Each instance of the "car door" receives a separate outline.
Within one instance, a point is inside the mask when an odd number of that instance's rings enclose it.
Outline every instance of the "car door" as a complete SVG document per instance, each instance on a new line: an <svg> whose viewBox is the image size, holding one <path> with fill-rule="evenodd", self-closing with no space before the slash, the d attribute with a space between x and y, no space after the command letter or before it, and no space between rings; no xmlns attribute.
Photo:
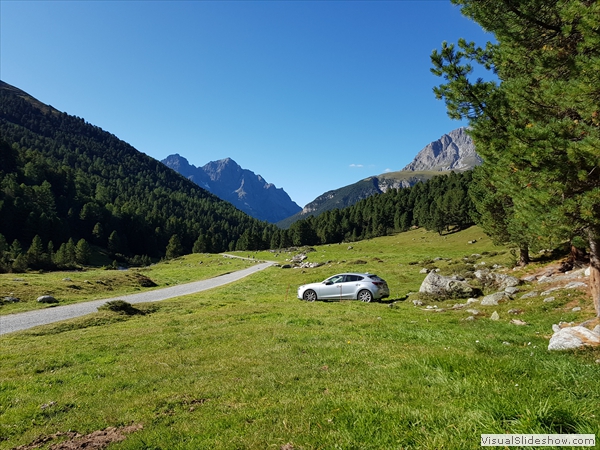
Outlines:
<svg viewBox="0 0 600 450"><path fill-rule="evenodd" d="M346 276L342 275L336 275L324 281L322 286L320 289L320 293L319 298L324 299L338 299L342 298L342 292L343 282Z"/></svg>
<svg viewBox="0 0 600 450"><path fill-rule="evenodd" d="M343 283L342 294L343 299L357 299L357 293L361 286L361 281L363 277L356 275L346 275Z"/></svg>

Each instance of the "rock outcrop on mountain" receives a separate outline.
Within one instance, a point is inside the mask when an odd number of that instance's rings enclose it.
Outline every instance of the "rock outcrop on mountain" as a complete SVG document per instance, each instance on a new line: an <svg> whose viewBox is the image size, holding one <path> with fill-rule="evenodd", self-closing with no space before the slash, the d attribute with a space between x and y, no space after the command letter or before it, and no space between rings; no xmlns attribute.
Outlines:
<svg viewBox="0 0 600 450"><path fill-rule="evenodd" d="M385 192L389 189L407 188L445 172L469 170L481 164L482 160L475 151L474 143L466 132L466 128L459 128L443 136L439 139L429 144L419 152L412 162L400 171L387 173L367 178L350 185L324 193L308 204L298 213L279 222L280 227L286 228L296 221L312 215L316 216L328 210L348 207L369 196Z"/></svg>
<svg viewBox="0 0 600 450"><path fill-rule="evenodd" d="M462 127L452 131L444 135L439 139L429 144L420 151L411 163L406 166L402 171L438 171L469 170L482 163L481 159L475 150L475 146L471 138L466 132L466 128Z"/></svg>
<svg viewBox="0 0 600 450"><path fill-rule="evenodd" d="M293 215L302 210L289 196L284 190L266 182L261 176L239 166L235 161L230 158L210 162L202 167L196 167L190 164L187 159L177 154L172 154L161 162L220 198L229 202L254 218L274 223Z"/></svg>

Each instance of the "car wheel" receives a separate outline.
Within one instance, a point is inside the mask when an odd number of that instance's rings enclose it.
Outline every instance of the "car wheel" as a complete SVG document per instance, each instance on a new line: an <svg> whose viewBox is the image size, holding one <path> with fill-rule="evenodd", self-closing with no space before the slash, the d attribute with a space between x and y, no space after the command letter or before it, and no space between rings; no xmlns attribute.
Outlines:
<svg viewBox="0 0 600 450"><path fill-rule="evenodd" d="M366 302L371 302L373 298L373 296L371 292L367 290L361 290L358 294L357 296L359 301Z"/></svg>
<svg viewBox="0 0 600 450"><path fill-rule="evenodd" d="M306 301L313 302L318 299L315 291L309 289L303 293L303 299Z"/></svg>

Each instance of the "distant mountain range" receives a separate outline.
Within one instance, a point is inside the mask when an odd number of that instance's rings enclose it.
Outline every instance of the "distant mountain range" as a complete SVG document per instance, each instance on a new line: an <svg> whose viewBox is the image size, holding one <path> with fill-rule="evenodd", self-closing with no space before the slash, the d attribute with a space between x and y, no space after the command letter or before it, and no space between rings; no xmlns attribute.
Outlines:
<svg viewBox="0 0 600 450"><path fill-rule="evenodd" d="M462 127L452 131L424 147L417 155L414 160L401 171L385 173L380 175L367 178L350 185L324 193L308 204L298 213L277 223L281 228L287 228L296 221L312 215L316 216L328 210L348 207L363 199L375 194L386 192L390 188L404 188L412 186L418 182L426 180L449 171L463 171L471 169L481 164L482 160L476 152L473 141L466 132L466 128Z"/></svg>
<svg viewBox="0 0 600 450"><path fill-rule="evenodd" d="M235 161L230 158L210 162L200 168L190 164L187 159L177 154L172 154L161 162L220 198L231 203L240 210L257 219L275 223L298 213L302 208L295 203L284 190L266 182L261 176L239 166Z"/></svg>

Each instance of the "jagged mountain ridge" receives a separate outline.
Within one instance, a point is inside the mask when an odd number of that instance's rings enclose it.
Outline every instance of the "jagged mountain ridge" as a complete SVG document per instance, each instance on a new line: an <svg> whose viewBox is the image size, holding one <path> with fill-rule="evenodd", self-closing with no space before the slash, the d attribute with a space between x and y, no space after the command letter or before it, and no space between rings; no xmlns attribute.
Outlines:
<svg viewBox="0 0 600 450"><path fill-rule="evenodd" d="M210 162L200 168L190 164L187 159L178 154L172 154L161 162L220 198L231 203L240 210L257 219L275 223L299 212L301 208L295 203L283 189L265 181L262 177L249 170L243 168L230 158Z"/></svg>
<svg viewBox="0 0 600 450"><path fill-rule="evenodd" d="M387 173L367 178L350 185L324 193L308 204L298 213L277 223L281 228L288 228L292 223L312 215L318 215L331 209L348 207L369 196L386 192L389 189L408 188L419 182L425 181L437 175L453 171L462 171L471 169L481 164L482 160L476 152L473 141L466 132L466 128L462 127L445 134L439 139L430 143L417 154L413 161L400 171Z"/></svg>
<svg viewBox="0 0 600 450"><path fill-rule="evenodd" d="M471 138L467 133L465 126L454 130L429 144L420 151L411 163L404 167L403 171L435 171L468 170L482 163L482 160L476 152L474 143Z"/></svg>

